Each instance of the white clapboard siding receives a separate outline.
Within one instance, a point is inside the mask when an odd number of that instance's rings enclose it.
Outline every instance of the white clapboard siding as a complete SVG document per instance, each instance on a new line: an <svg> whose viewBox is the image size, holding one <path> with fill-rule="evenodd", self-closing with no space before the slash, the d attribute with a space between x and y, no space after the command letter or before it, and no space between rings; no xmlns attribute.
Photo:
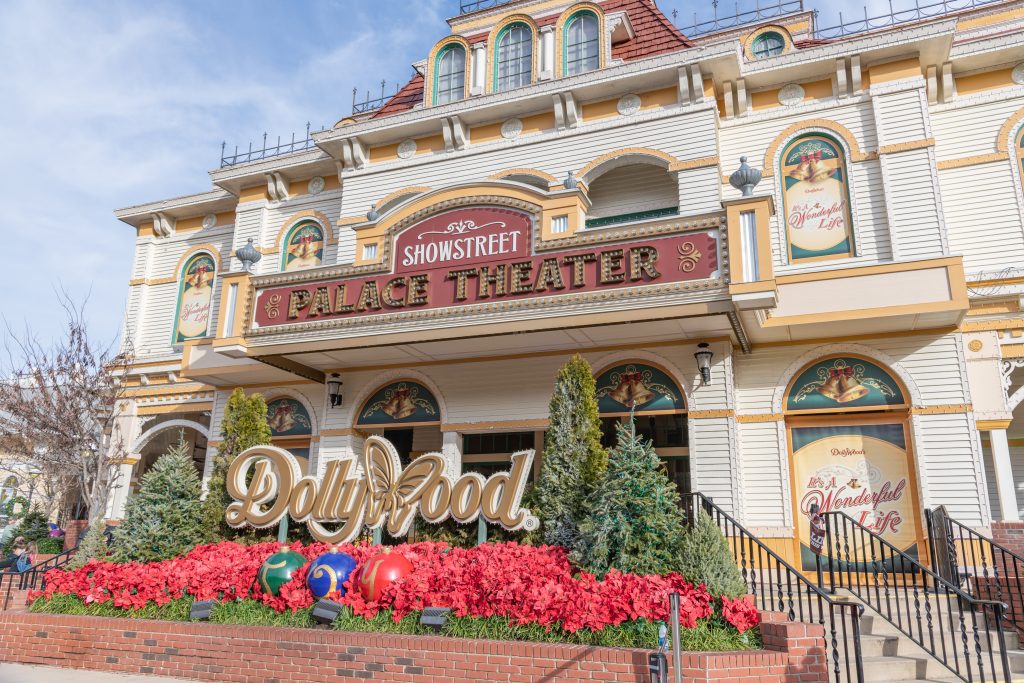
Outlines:
<svg viewBox="0 0 1024 683"><path fill-rule="evenodd" d="M257 202L249 202L239 205L236 215L236 226L232 244L232 254L247 244L248 239L253 239L254 246L258 248L266 246L262 236L265 213L266 213L265 202L261 200ZM263 274L275 272L277 268L271 255L265 255L253 268L254 274ZM241 264L237 259L233 259L232 269L241 269Z"/></svg>
<svg viewBox="0 0 1024 683"><path fill-rule="evenodd" d="M341 215L346 216L360 216L387 194L409 186L424 186L438 188L462 182L481 181L501 171L512 168L535 168L562 179L569 170L576 171L603 154L626 148L640 147L656 149L683 160L714 156L716 149L714 113L706 110L610 128L591 130L581 129L537 142L530 142L530 135L514 141L481 147L479 153L433 154L426 163L393 162L369 165L364 170L345 173Z"/></svg>
<svg viewBox="0 0 1024 683"><path fill-rule="evenodd" d="M918 473L926 490L921 502L924 507L931 508L940 505L945 505L952 517L970 526L982 526L988 523L988 511L984 499L985 492L983 467L980 458L980 446L972 442L971 435L977 433L969 429L968 414L914 415L915 448Z"/></svg>
<svg viewBox="0 0 1024 683"><path fill-rule="evenodd" d="M939 175L950 253L963 255L967 273L984 269L989 270L1010 266L1019 266L1024 256L1024 233L1018 203L1016 180L1011 173L1010 161L1004 159L996 162L941 170Z"/></svg>
<svg viewBox="0 0 1024 683"><path fill-rule="evenodd" d="M781 527L787 524L788 516L784 507L789 498L789 479L785 476L784 456L780 457L779 430L781 425L775 421L768 422L744 423L738 424L738 438L742 472L744 504L744 523L753 527Z"/></svg>
<svg viewBox="0 0 1024 683"><path fill-rule="evenodd" d="M677 173L678 181L678 202L680 215L689 216L711 213L722 210L721 201L720 166L715 166L705 167L680 171Z"/></svg>
<svg viewBox="0 0 1024 683"><path fill-rule="evenodd" d="M677 206L679 201L679 186L670 172L659 167L645 164L633 164L615 168L593 181L589 187L589 195L591 202L591 208L588 213L589 219L627 214Z"/></svg>
<svg viewBox="0 0 1024 683"><path fill-rule="evenodd" d="M928 125L926 121L926 99L922 87L876 96L874 100L876 115L876 124L879 130L879 145L889 145L921 140L928 137Z"/></svg>
<svg viewBox="0 0 1024 683"><path fill-rule="evenodd" d="M972 96L955 99L952 104L934 107L931 114L931 124L933 132L937 159L941 161L993 153L997 148L997 137L999 131L1008 118L1024 106L1024 87L1001 91L999 98Z"/></svg>
<svg viewBox="0 0 1024 683"><path fill-rule="evenodd" d="M690 463L692 488L712 498L714 502L729 512L738 513L739 475L735 463L735 445L730 437L731 427L729 418L705 418L692 420L691 424ZM744 509L750 507L744 503Z"/></svg>
<svg viewBox="0 0 1024 683"><path fill-rule="evenodd" d="M937 198L939 189L933 181L933 164L931 152L925 148L883 155L881 162L882 173L889 202L890 229L897 257L902 260L906 259L936 257L945 253Z"/></svg>

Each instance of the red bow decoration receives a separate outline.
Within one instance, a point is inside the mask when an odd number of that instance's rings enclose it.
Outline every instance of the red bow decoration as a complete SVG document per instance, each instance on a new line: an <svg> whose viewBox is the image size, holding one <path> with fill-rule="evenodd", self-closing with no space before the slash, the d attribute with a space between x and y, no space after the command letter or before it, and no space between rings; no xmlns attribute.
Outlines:
<svg viewBox="0 0 1024 683"><path fill-rule="evenodd" d="M852 367L849 366L841 368L829 368L829 379L836 379L841 377L852 378L853 376L853 371Z"/></svg>
<svg viewBox="0 0 1024 683"><path fill-rule="evenodd" d="M408 397L410 393L410 389L398 389L394 391L394 396L397 398L404 398Z"/></svg>
<svg viewBox="0 0 1024 683"><path fill-rule="evenodd" d="M808 154L801 154L801 163L808 162L806 161L813 160L820 161L822 158L822 153L820 149L819 151Z"/></svg>

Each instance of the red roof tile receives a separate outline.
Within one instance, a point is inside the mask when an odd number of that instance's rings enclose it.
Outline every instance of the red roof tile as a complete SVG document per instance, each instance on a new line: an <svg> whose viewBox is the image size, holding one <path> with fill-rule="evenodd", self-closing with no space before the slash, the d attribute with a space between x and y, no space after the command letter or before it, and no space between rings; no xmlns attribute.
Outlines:
<svg viewBox="0 0 1024 683"><path fill-rule="evenodd" d="M829 44L834 41L827 39L821 39L811 38L809 39L794 40L793 44L795 48L799 49Z"/></svg>
<svg viewBox="0 0 1024 683"><path fill-rule="evenodd" d="M377 118L409 110L424 100L424 77L418 73L389 100L370 117Z"/></svg>
<svg viewBox="0 0 1024 683"><path fill-rule="evenodd" d="M658 8L653 4L652 0L608 0L600 4L606 13L620 11L626 12L635 34L634 38L613 46L612 57L629 61L680 50L693 45Z"/></svg>

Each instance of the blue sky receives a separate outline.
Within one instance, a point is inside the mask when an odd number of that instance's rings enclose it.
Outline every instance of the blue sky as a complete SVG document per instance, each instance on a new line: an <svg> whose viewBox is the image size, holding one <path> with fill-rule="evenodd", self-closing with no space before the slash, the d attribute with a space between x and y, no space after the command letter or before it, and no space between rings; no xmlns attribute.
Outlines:
<svg viewBox="0 0 1024 683"><path fill-rule="evenodd" d="M2 150L0 226L7 252L6 267L0 269L0 314L17 329L27 324L44 340L60 334L62 319L52 302L54 288L63 287L79 299L89 294L88 312L94 336L111 340L120 330L133 250L134 230L112 218L115 208L210 189L207 172L218 165L221 141L244 148L268 131L272 138L331 124L351 111L352 87L379 92L380 79L388 80L388 92L411 75L411 63L424 57L434 42L449 31L444 19L458 12L458 0L270 0L183 2L120 0L73 2L66 0L4 0L0 5L0 74ZM709 2L660 0L663 11L679 8L681 23L710 16Z"/></svg>

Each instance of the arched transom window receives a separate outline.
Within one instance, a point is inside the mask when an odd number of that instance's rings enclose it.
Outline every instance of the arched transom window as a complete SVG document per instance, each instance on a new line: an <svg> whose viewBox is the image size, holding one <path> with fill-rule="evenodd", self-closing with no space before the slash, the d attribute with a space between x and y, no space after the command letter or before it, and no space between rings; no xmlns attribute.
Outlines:
<svg viewBox="0 0 1024 683"><path fill-rule="evenodd" d="M779 55L784 51L785 45L785 40L780 33L772 31L768 31L756 37L753 42L751 50L755 58L759 59Z"/></svg>
<svg viewBox="0 0 1024 683"><path fill-rule="evenodd" d="M854 255L854 244L849 203L848 176L843 149L833 138L820 134L808 134L796 138L785 147L780 159L780 175L786 224L786 237L789 261L793 263L844 258Z"/></svg>
<svg viewBox="0 0 1024 683"><path fill-rule="evenodd" d="M522 23L513 23L503 29L499 35L497 41L494 69L495 91L503 91L525 86L530 84L532 80L532 61L533 35L530 27Z"/></svg>
<svg viewBox="0 0 1024 683"><path fill-rule="evenodd" d="M461 45L451 44L441 49L436 59L435 66L435 87L433 100L435 104L443 104L457 101L463 99L465 95L465 78L466 56L465 50Z"/></svg>
<svg viewBox="0 0 1024 683"><path fill-rule="evenodd" d="M600 64L598 22L597 17L590 11L581 11L571 17L565 25L564 34L564 75L572 75L587 72L598 68Z"/></svg>

